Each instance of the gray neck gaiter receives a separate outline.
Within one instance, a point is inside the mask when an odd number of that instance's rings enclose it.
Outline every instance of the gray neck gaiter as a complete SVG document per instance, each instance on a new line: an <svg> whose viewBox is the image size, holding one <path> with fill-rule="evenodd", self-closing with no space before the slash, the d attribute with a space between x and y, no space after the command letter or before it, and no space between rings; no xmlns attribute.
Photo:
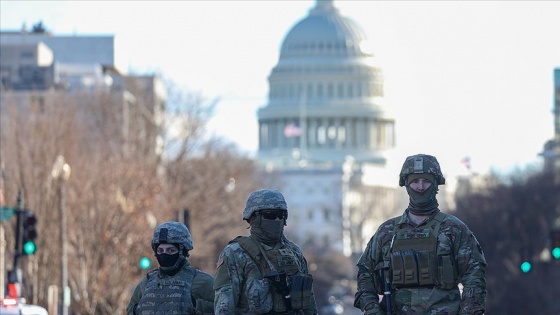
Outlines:
<svg viewBox="0 0 560 315"><path fill-rule="evenodd" d="M271 220L263 219L260 215L250 224L250 232L252 236L256 237L256 239L268 245L273 245L277 243L281 238L283 234L283 230L285 225L285 220Z"/></svg>
<svg viewBox="0 0 560 315"><path fill-rule="evenodd" d="M409 204L408 209L412 214L417 215L430 215L435 213L438 209L439 205L435 196L438 190L437 185L433 184L428 189L423 192L418 192L411 189L407 184L406 189L409 196Z"/></svg>

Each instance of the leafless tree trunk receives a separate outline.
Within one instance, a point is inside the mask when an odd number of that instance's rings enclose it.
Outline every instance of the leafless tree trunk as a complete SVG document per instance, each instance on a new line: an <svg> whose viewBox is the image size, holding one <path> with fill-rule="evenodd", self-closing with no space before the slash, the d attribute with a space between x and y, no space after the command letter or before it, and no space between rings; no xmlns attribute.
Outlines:
<svg viewBox="0 0 560 315"><path fill-rule="evenodd" d="M123 314L134 287L146 273L137 266L141 257L154 257L149 243L156 224L177 219L177 209L190 209L190 227L195 245L191 258L196 267L212 273L218 253L229 240L244 230L241 214L247 194L261 185L262 179L253 161L237 152L235 147L204 138L205 122L211 114L201 97L177 91L171 101L174 108L169 116L173 121L166 121L166 130L175 132L164 143L170 156L158 156L144 131L150 123L145 110L148 106L137 89L135 106L129 108L128 132L123 133L123 98L105 90L97 93L70 94L61 92L42 92L22 94L3 91L0 116L1 126L1 143L0 160L4 165L4 191L7 203L14 204L18 191L22 191L26 207L36 213L38 222L37 254L21 258L20 267L24 266L28 301L47 307L49 285L60 285L61 271L60 216L58 191L60 183L50 175L57 155L63 155L72 170L70 178L65 184L68 240L68 268L71 293L71 311L80 314ZM14 232L11 224L7 224L7 257L13 257Z"/></svg>
<svg viewBox="0 0 560 315"><path fill-rule="evenodd" d="M560 266L557 261L543 258L541 254L549 250L549 233L553 227L553 223L560 215L556 210L557 197L560 193L560 186L555 182L553 173L513 173L506 178L490 177L482 187L471 187L470 191L457 199L457 207L455 215L465 222L474 233L483 248L488 265L487 272L488 299L486 312L494 314L559 314L560 308L556 301L559 294ZM532 260L533 268L528 274L521 273L520 264L526 259ZM523 303L510 303L521 298Z"/></svg>

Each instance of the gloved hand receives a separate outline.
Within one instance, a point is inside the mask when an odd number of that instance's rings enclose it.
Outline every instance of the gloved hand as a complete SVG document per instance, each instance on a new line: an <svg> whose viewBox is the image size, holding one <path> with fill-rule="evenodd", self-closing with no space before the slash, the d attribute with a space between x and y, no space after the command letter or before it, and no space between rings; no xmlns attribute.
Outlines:
<svg viewBox="0 0 560 315"><path fill-rule="evenodd" d="M368 308L364 311L364 315L385 315L386 313L380 306L379 304L375 303L371 303L371 304L366 307Z"/></svg>
<svg viewBox="0 0 560 315"><path fill-rule="evenodd" d="M214 314L214 306L213 302L207 301L201 299L197 299L195 302L195 314L197 315L210 314Z"/></svg>

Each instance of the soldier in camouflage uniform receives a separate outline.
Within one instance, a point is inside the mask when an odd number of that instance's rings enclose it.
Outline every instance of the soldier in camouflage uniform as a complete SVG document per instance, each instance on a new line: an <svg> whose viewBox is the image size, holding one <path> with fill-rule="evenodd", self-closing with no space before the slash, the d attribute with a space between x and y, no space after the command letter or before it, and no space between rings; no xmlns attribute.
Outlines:
<svg viewBox="0 0 560 315"><path fill-rule="evenodd" d="M134 291L127 308L127 315L157 315L180 314L213 314L213 304L214 296L212 276L191 266L187 258L193 248L193 244L189 230L182 222L165 222L156 227L150 244L161 267L152 270L143 278Z"/></svg>
<svg viewBox="0 0 560 315"><path fill-rule="evenodd" d="M217 269L214 282L215 296L215 314L220 315L249 314L318 314L312 287L312 278L308 270L307 262L298 246L284 236L283 231L288 216L287 205L282 194L275 190L262 189L251 193L248 199L242 216L250 225L250 236L240 236L231 241L222 252L217 263Z"/></svg>
<svg viewBox="0 0 560 315"><path fill-rule="evenodd" d="M368 315L388 314L385 307L391 306L393 314L449 315L454 314L483 314L485 310L486 292L486 284L485 275L486 263L481 247L473 234L464 223L454 216L440 212L436 197L439 185L444 185L445 181L436 158L429 155L421 154L407 157L400 174L399 185L405 187L409 196L409 205L402 216L390 219L380 226L369 242L365 251L358 262L358 290L355 297L354 305ZM462 295L458 286L459 282L463 285ZM386 295L380 302L379 295Z"/></svg>

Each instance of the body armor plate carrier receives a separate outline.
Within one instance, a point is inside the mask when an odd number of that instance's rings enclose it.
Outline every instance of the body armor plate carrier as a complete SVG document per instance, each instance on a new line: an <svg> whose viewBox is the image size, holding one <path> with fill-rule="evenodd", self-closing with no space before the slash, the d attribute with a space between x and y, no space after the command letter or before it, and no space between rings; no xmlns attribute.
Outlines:
<svg viewBox="0 0 560 315"><path fill-rule="evenodd" d="M186 314L194 314L194 309L191 297L192 282L197 271L194 267L183 268L173 277L166 277L160 278L157 269L152 270L147 276L148 280L141 299L138 304L135 314L144 315Z"/></svg>
<svg viewBox="0 0 560 315"><path fill-rule="evenodd" d="M438 255L437 239L441 222L445 218L445 214L440 212L435 217L435 223L425 229L403 230L396 229L395 232L393 245L389 252L389 257L391 269L392 283L392 288L429 287L437 287L441 289L450 289L456 286L456 268L451 255Z"/></svg>
<svg viewBox="0 0 560 315"><path fill-rule="evenodd" d="M274 271L282 271L286 272L289 288L290 286L291 305L294 310L298 310L309 309L311 305L312 291L312 276L301 273L300 263L290 247L285 244L282 248L265 251L261 251L257 242L250 237L239 237L234 240L245 250L258 266L262 277L267 274ZM282 294L278 293L275 288L271 285L271 291L273 302L273 311L269 314L285 314L287 310ZM272 271L267 260L277 269ZM263 257L263 252L267 257Z"/></svg>

